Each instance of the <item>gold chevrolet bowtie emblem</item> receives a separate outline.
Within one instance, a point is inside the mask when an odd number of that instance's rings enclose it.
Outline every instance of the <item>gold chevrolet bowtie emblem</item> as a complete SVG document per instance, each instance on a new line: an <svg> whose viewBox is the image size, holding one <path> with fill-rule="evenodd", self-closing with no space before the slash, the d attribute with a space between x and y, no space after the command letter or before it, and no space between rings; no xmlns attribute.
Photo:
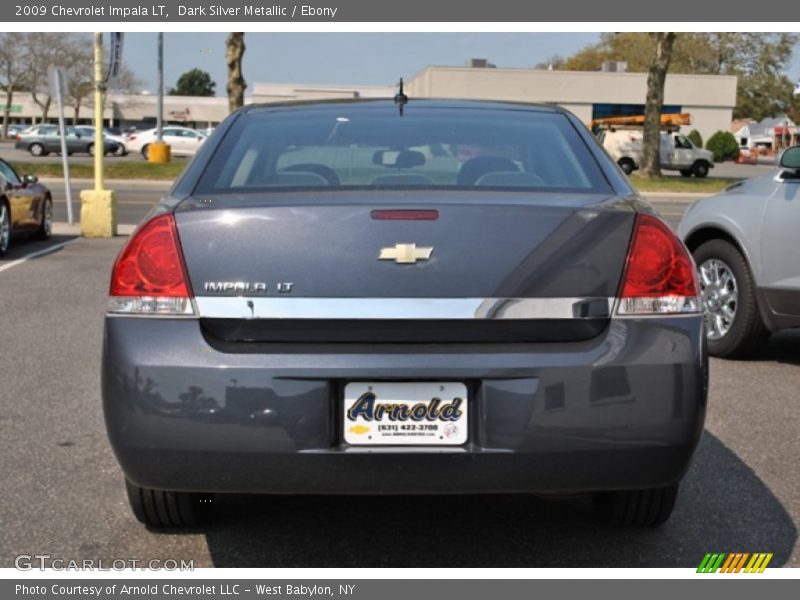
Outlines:
<svg viewBox="0 0 800 600"><path fill-rule="evenodd" d="M393 260L397 263L402 264L413 264L419 261L429 259L433 251L433 247L418 247L413 243L398 243L393 247L381 248L378 260Z"/></svg>

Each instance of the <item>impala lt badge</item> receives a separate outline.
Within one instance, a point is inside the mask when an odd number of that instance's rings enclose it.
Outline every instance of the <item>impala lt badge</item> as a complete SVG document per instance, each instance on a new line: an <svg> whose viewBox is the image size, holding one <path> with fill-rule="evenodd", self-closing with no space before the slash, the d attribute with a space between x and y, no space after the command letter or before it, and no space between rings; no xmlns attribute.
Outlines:
<svg viewBox="0 0 800 600"><path fill-rule="evenodd" d="M433 252L433 247L417 247L415 243L399 243L392 247L381 248L378 260L393 260L399 264L414 264L418 261L428 260Z"/></svg>
<svg viewBox="0 0 800 600"><path fill-rule="evenodd" d="M263 294L267 293L268 287L267 283L263 282L235 281L208 281L204 283L204 288L205 292L220 293L237 294L241 295L246 294ZM291 292L294 284L291 282L281 282L274 285L277 293L287 293Z"/></svg>

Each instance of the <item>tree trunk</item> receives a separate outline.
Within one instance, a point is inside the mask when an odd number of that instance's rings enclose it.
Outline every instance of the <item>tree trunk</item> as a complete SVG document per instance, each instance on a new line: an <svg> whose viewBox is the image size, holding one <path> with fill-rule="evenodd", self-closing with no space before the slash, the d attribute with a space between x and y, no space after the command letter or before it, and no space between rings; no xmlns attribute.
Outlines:
<svg viewBox="0 0 800 600"><path fill-rule="evenodd" d="M643 133L643 156L639 174L646 178L656 178L661 177L660 161L660 120L664 99L664 93L665 81L670 62L676 34L672 32L661 32L653 34L656 40L655 54L649 69Z"/></svg>
<svg viewBox="0 0 800 600"><path fill-rule="evenodd" d="M2 130L2 134L0 137L3 139L7 139L8 135L8 128L10 116L11 107L13 99L13 85L9 85L6 92L6 101L3 112Z"/></svg>
<svg viewBox="0 0 800 600"><path fill-rule="evenodd" d="M49 111L52 101L52 96L47 95L47 99L43 101L40 96L38 96L36 92L32 92L32 98L35 104L40 107L41 113L41 123L46 123L48 116ZM34 119L34 125L35 123L35 117Z"/></svg>
<svg viewBox="0 0 800 600"><path fill-rule="evenodd" d="M245 50L244 37L244 33L240 32L230 32L226 40L226 61L228 69L228 81L226 89L228 94L229 106L229 110L232 112L244 105L244 94L246 87L246 83L242 73L242 60Z"/></svg>

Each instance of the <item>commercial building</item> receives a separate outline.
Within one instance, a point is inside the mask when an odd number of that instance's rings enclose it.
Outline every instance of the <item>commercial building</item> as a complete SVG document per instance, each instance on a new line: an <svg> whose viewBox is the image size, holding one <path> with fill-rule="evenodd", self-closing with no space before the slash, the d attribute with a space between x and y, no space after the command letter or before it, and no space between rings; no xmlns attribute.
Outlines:
<svg viewBox="0 0 800 600"><path fill-rule="evenodd" d="M567 71L481 67L442 67L430 66L407 81L406 91L410 97L453 97L469 99L484 99L555 104L569 110L588 125L596 118L643 114L647 83L647 74L615 71ZM736 101L737 80L735 76L670 74L666 79L664 113L691 113L692 125L683 129L697 129L706 140L715 132L729 130Z"/></svg>
<svg viewBox="0 0 800 600"><path fill-rule="evenodd" d="M761 122L751 121L741 121L734 124L730 129L742 148L764 150L773 152L800 142L800 128L787 116L772 118L765 118Z"/></svg>
<svg viewBox="0 0 800 600"><path fill-rule="evenodd" d="M454 98L547 103L561 106L571 111L587 124L600 117L643 114L647 74L622 72L624 63L615 63L604 71L590 72L495 68L486 60L472 59L467 67L429 67L406 80L405 92L412 98ZM705 139L718 130L729 131L736 99L736 76L670 74L666 79L664 112L692 114L692 125L684 129L698 129ZM302 100L393 97L395 86L328 85L255 83L246 101L252 103ZM208 127L219 123L228 113L227 97L208 97L165 96L164 113L166 121L196 127ZM155 121L157 99L154 95L110 94L106 101L105 116L107 124L125 126L144 121ZM41 111L28 94L17 93L11 111L12 121L29 123L40 118ZM81 122L91 119L92 109L90 104L81 109ZM70 120L74 112L69 106L65 112ZM49 119L55 118L55 109L51 108Z"/></svg>

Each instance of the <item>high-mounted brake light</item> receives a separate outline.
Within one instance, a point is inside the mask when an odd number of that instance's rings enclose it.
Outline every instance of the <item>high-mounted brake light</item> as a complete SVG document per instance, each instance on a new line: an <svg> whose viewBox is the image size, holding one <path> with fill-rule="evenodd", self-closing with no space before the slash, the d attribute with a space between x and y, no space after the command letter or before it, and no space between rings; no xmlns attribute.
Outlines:
<svg viewBox="0 0 800 600"><path fill-rule="evenodd" d="M415 209L395 209L383 210L377 209L371 211L371 218L375 220L437 220L440 216L438 210Z"/></svg>
<svg viewBox="0 0 800 600"><path fill-rule="evenodd" d="M192 295L180 247L174 215L164 214L155 217L138 229L121 251L115 262L112 274L108 309L110 313L156 315L194 315Z"/></svg>
<svg viewBox="0 0 800 600"><path fill-rule="evenodd" d="M695 265L687 249L659 218L647 214L637 214L621 288L618 313L622 315L646 315L700 313Z"/></svg>

